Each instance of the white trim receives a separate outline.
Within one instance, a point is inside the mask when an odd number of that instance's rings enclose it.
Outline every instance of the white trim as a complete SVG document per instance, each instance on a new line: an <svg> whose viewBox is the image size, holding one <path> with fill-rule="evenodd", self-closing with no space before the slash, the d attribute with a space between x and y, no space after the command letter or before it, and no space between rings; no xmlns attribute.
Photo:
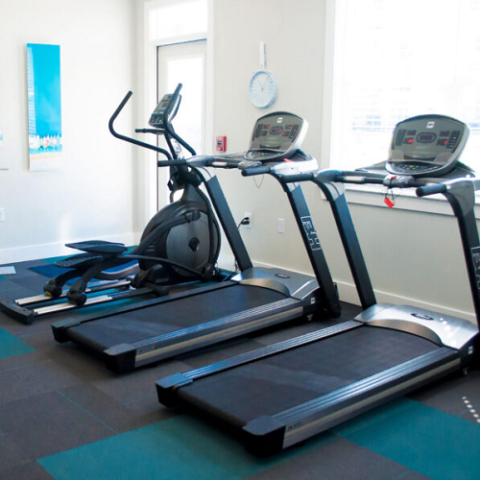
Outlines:
<svg viewBox="0 0 480 480"><path fill-rule="evenodd" d="M389 303L397 305L409 305L420 308L458 317L463 318L476 325L476 318L474 312L459 310L443 305L437 305L418 299L413 299L392 293L374 289L375 295L378 303ZM355 286L352 284L344 282L335 281L338 286L340 300L358 305L359 302Z"/></svg>
<svg viewBox="0 0 480 480"><path fill-rule="evenodd" d="M389 303L397 305L409 305L433 311L466 319L477 326L475 314L471 311L466 311L460 310L444 305L437 305L418 299L413 299L382 290L374 289L375 295L378 303ZM360 305L359 299L355 285L350 283L333 279L338 287L339 296L342 301L356 305ZM219 258L219 267L229 269L233 269L235 264L233 255L221 255ZM286 268L257 261L251 261L255 267L272 268ZM297 273L308 275L313 275L312 272L299 271L289 268L288 270Z"/></svg>
<svg viewBox="0 0 480 480"><path fill-rule="evenodd" d="M81 252L66 247L64 242L55 242L57 243L44 244L32 246L22 246L14 248L4 249L0 250L0 264L9 264L17 262L32 260L41 259L66 255L74 255ZM106 237L102 237L102 240L122 243L129 246L137 244L140 237L139 233L132 232L119 235L113 235ZM75 239L76 243L77 242L82 240ZM65 243L68 243L67 239Z"/></svg>
<svg viewBox="0 0 480 480"><path fill-rule="evenodd" d="M146 120L157 100L157 47L162 46L206 39L207 43L206 63L206 72L205 137L204 141L205 149L205 154L211 153L213 146L213 71L213 20L214 0L207 0L208 14L207 32L196 32L191 34L156 40L149 40L149 12L164 5L177 4L179 0L152 0L143 4L143 50L144 54L143 75L143 81L144 89L142 106L139 117ZM156 153L145 149L139 149L140 163L142 167L139 172L140 186L139 192L144 192L140 200L142 207L142 218L141 225L146 225L149 220L157 211L157 193L158 189L157 178Z"/></svg>
<svg viewBox="0 0 480 480"><path fill-rule="evenodd" d="M144 74L144 93L142 115L146 122L152 109L152 105L156 104L157 97L156 78L157 50L157 45L149 40L149 15L151 10L170 1L168 0L159 1L145 2L144 7L143 42L144 58L143 72ZM144 206L143 211L144 218L141 224L146 225L149 220L157 212L157 176L156 153L142 148L140 154L143 159L143 175L140 175L144 194L142 200Z"/></svg>
<svg viewBox="0 0 480 480"><path fill-rule="evenodd" d="M333 83L334 75L334 53L335 31L335 0L326 0L324 29L325 33L324 70L323 107L321 141L321 156L319 164L320 168L330 168L331 147L332 125L333 103L333 95L334 87Z"/></svg>
<svg viewBox="0 0 480 480"><path fill-rule="evenodd" d="M207 39L207 32L205 31L203 32L198 32L191 34L172 37L159 40L149 40L148 43L155 48L160 47L192 42L199 41Z"/></svg>
<svg viewBox="0 0 480 480"><path fill-rule="evenodd" d="M213 153L213 119L214 85L214 0L208 0L207 4L208 12L207 33L206 37L207 41L206 62L206 68L205 73L206 81L205 90L206 94L205 113L205 140L204 138L205 151L199 153L208 155Z"/></svg>
<svg viewBox="0 0 480 480"><path fill-rule="evenodd" d="M413 189L409 190L404 190L394 189L395 203L394 210L401 210L412 211L418 213L433 214L437 215L454 216L452 209L448 202L443 195L439 194L426 198L417 198ZM349 204L364 205L381 208L388 208L383 201L383 197L385 196L386 188L377 186L370 186L348 185L346 188L346 196ZM480 207L475 210L475 218L480 221ZM480 195L476 199L476 205L480 204Z"/></svg>

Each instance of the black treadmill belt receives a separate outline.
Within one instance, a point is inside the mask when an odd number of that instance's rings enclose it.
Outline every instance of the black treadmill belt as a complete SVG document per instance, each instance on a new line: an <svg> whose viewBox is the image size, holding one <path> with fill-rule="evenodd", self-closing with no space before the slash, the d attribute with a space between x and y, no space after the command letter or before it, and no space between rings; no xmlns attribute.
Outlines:
<svg viewBox="0 0 480 480"><path fill-rule="evenodd" d="M190 403L208 405L211 411L229 419L240 426L261 415L272 415L303 403L441 347L425 339L405 333L387 329L362 326L353 330L316 342L196 380L178 390L179 396Z"/></svg>
<svg viewBox="0 0 480 480"><path fill-rule="evenodd" d="M263 288L249 286L235 285L197 295L190 296L149 307L84 323L74 327L69 328L68 332L72 339L79 338L87 338L89 343L94 342L103 348L107 348L124 343L130 344L191 326L196 325L262 305L285 299L285 295L275 291Z"/></svg>

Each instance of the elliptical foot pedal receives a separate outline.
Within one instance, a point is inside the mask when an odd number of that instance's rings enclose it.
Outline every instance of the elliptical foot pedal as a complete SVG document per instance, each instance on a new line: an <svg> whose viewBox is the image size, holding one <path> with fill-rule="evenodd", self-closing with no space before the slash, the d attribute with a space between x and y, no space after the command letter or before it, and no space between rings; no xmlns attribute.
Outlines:
<svg viewBox="0 0 480 480"><path fill-rule="evenodd" d="M83 268L88 268L94 265L103 260L105 257L97 254L93 255L90 253L81 254L60 260L54 263L54 266L61 268L68 268L72 269Z"/></svg>
<svg viewBox="0 0 480 480"><path fill-rule="evenodd" d="M67 247L75 249L94 254L107 255L118 255L126 252L129 249L124 244L120 243L98 240L91 240L79 242L66 244Z"/></svg>

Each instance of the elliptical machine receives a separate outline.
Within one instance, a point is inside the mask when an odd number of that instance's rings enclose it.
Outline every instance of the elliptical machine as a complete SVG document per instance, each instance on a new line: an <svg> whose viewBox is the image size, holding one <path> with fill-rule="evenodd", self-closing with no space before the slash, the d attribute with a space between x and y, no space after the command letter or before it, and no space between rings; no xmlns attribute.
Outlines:
<svg viewBox="0 0 480 480"><path fill-rule="evenodd" d="M50 280L44 286L44 295L0 303L0 309L12 317L24 323L31 324L35 318L84 306L112 301L149 293L159 296L167 294L172 285L196 280L209 281L222 278L216 266L220 248L220 229L208 198L200 189L201 181L197 173L185 165L171 166L169 185L171 203L158 212L149 222L144 230L139 245L129 252L125 244L94 240L67 244L66 246L85 252L56 262L55 266L69 270ZM151 133L165 138L169 151L118 133L114 127L114 122L132 95L129 91L109 120L109 131L117 138L160 153L168 160L173 161L183 159L183 149L196 156L195 150L175 132L172 123L180 107L182 84L178 84L173 94L165 94L152 114L149 123L152 128L136 129L136 133ZM63 288L68 280L79 278L68 290ZM173 198L178 191L183 191L178 201ZM110 291L105 295L93 295L106 290Z"/></svg>

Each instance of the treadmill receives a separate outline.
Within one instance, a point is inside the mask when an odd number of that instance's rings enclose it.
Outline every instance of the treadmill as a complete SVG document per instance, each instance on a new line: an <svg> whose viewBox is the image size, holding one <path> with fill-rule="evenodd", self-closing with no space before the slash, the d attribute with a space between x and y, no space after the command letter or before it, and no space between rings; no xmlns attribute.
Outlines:
<svg viewBox="0 0 480 480"><path fill-rule="evenodd" d="M333 282L300 185L286 191L298 223L302 238L312 264L315 276L297 273L278 268L259 268L253 266L215 174L216 168L233 169L267 165L287 176L318 169L315 159L301 150L300 146L307 129L307 121L288 112L276 112L261 117L254 126L249 150L245 153L220 157L200 156L174 161L174 165L185 165L194 170L203 181L241 272L228 281L126 306L101 314L66 319L52 324L55 339L60 342L72 341L96 354L114 371L125 372L141 366L300 317L311 319L314 315L336 317L340 316L340 305L336 288ZM159 161L159 166L171 166L173 162Z"/></svg>
<svg viewBox="0 0 480 480"><path fill-rule="evenodd" d="M388 304L374 304L351 320L262 348L184 373L178 373L157 381L157 391L160 402L167 406L185 404L224 422L240 435L249 451L260 456L269 455L287 448L388 401L454 372L459 371L478 361L479 327L466 320L411 306L396 306ZM448 201L458 221L477 322L480 317L480 244L474 213L475 191L480 189L480 180L473 177L471 171L465 177L466 167L459 165L461 176L455 179L457 161L468 135L468 126L452 118L430 115L408 119L397 126L394 133L389 161L385 163L383 173L377 168L350 172L327 170L291 176L289 182L312 181L329 194L328 201L344 195L344 183L363 183L380 184L388 187L415 188L418 197L442 193ZM438 173L446 175L447 181L433 177ZM246 169L245 175L256 174L255 169ZM336 222L343 236L342 223Z"/></svg>

